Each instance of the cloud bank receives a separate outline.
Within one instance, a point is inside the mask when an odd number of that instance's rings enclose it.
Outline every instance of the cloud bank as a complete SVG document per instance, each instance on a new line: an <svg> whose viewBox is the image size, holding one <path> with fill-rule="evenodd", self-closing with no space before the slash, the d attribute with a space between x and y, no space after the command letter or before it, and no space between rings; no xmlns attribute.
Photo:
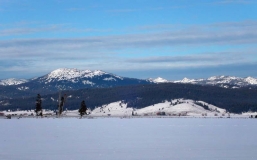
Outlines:
<svg viewBox="0 0 257 160"><path fill-rule="evenodd" d="M80 38L44 38L16 39L0 40L0 52L2 59L1 69L4 71L13 70L22 66L24 70L34 68L44 68L44 70L50 70L61 67L85 68L90 69L100 69L110 71L125 70L123 71L133 70L172 69L176 68L211 67L226 65L257 63L255 48L247 50L245 46L254 46L257 42L257 22L253 21L245 21L243 22L232 22L201 25L175 30L137 34L110 35L104 36L95 36ZM223 51L219 48L218 51L203 51L192 54L190 50L195 50L195 48L203 48L206 50L214 46L233 46L235 47L242 46L242 50ZM31 32L48 31L53 30L49 29L31 30L4 30L0 31L0 35L9 34L27 34ZM152 49L162 52L163 48L173 49L178 48L178 52L170 51L160 56L158 52L153 53ZM181 55L179 51L182 48L186 48L188 54ZM161 28L166 27L161 24ZM148 56L146 51L150 51ZM158 29L158 26L153 28ZM17 62L12 64L12 61Z"/></svg>

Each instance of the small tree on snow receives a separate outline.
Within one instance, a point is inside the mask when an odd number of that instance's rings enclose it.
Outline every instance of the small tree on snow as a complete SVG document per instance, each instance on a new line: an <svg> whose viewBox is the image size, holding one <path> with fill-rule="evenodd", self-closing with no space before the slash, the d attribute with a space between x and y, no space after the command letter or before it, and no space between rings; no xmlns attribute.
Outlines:
<svg viewBox="0 0 257 160"><path fill-rule="evenodd" d="M42 102L40 94L37 95L36 104L36 110L35 111L37 116L43 116L42 107Z"/></svg>
<svg viewBox="0 0 257 160"><path fill-rule="evenodd" d="M81 108L80 106L79 112L81 117L86 114L86 111L87 109L84 99L81 103Z"/></svg>

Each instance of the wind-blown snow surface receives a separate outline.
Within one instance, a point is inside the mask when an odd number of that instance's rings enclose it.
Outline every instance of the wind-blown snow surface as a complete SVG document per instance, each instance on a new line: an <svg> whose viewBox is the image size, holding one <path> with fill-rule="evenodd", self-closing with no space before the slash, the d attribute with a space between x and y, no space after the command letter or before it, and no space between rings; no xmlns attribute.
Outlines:
<svg viewBox="0 0 257 160"><path fill-rule="evenodd" d="M255 119L213 119L209 118L205 119L201 118L140 118L127 119L113 118L81 119L72 118L58 119L48 118L41 119L28 118L24 119L0 119L0 133L1 137L0 142L0 160L44 160L48 159L63 160L78 159L103 160L174 160L256 160L256 141L254 141L257 134L257 124Z"/></svg>

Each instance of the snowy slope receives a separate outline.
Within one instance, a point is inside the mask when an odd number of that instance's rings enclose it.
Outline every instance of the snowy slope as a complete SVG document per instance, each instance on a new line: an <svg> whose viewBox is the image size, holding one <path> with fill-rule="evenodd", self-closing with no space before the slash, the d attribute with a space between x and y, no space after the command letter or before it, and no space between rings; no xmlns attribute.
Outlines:
<svg viewBox="0 0 257 160"><path fill-rule="evenodd" d="M210 114L214 115L215 113L217 114L221 114L226 113L226 110L204 102L202 101L197 101L198 104L201 103L209 107L208 111L201 106L197 105L195 101L191 100L177 99L175 99L171 101L173 102L168 102L168 101L150 106L146 106L145 108L139 109L128 108L126 104L122 101L114 102L107 105L104 105L93 110L91 113L92 116L131 116L133 111L134 116L135 115L140 116L146 116L146 115L150 116L155 116L162 112L165 112L165 115L195 115Z"/></svg>
<svg viewBox="0 0 257 160"><path fill-rule="evenodd" d="M172 100L172 102L167 101L162 103L160 103L150 106L140 109L134 111L134 114L137 115L155 115L159 113L165 112L165 115L193 115L197 114L214 113L226 113L226 110L217 107L204 102L200 101L199 102L203 103L209 107L209 110L204 109L203 107L196 104L195 103L193 100L175 99L176 100Z"/></svg>
<svg viewBox="0 0 257 160"><path fill-rule="evenodd" d="M131 116L132 114L133 108L127 108L127 104L126 104L121 101L117 101L119 102L115 102L105 105L104 105L100 107L98 107L91 112L91 115L94 116Z"/></svg>
<svg viewBox="0 0 257 160"><path fill-rule="evenodd" d="M21 79L9 78L11 79L0 80L0 85L7 86L13 85L17 85L22 84L27 82L29 80Z"/></svg>

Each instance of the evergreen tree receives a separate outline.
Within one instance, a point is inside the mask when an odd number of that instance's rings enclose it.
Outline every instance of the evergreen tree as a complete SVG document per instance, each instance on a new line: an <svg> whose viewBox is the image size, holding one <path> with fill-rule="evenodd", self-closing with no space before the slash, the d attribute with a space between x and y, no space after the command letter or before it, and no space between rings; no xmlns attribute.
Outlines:
<svg viewBox="0 0 257 160"><path fill-rule="evenodd" d="M37 116L43 116L42 106L42 102L40 94L38 94L36 100L36 110L35 111Z"/></svg>
<svg viewBox="0 0 257 160"><path fill-rule="evenodd" d="M87 109L84 99L81 103L81 109L80 107L79 111L81 118L85 113L86 115L86 111Z"/></svg>
<svg viewBox="0 0 257 160"><path fill-rule="evenodd" d="M62 95L59 107L59 115L61 115L63 111L64 101L64 97Z"/></svg>

